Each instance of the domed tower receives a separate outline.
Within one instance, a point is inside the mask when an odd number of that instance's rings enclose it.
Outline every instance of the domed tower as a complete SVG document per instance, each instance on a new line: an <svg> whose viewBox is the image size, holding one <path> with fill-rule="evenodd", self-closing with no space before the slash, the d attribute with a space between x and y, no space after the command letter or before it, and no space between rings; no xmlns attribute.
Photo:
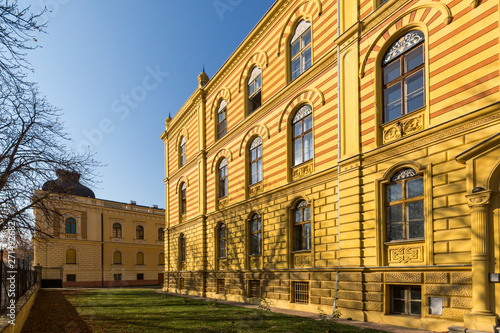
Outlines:
<svg viewBox="0 0 500 333"><path fill-rule="evenodd" d="M93 191L79 182L81 174L73 171L58 169L56 172L57 179L55 180L48 181L42 186L42 190L52 192L72 195L91 198L95 198L95 195Z"/></svg>

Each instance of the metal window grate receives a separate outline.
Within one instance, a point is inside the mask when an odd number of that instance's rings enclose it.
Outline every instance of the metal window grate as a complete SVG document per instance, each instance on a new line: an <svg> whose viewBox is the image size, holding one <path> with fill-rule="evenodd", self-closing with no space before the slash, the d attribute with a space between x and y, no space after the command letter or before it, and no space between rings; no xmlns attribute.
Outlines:
<svg viewBox="0 0 500 333"><path fill-rule="evenodd" d="M225 294L225 279L217 279L217 294Z"/></svg>
<svg viewBox="0 0 500 333"><path fill-rule="evenodd" d="M293 290L294 302L297 303L309 303L309 282L294 282L293 285Z"/></svg>
<svg viewBox="0 0 500 333"><path fill-rule="evenodd" d="M249 280L248 285L248 297L260 297L260 281L258 280Z"/></svg>
<svg viewBox="0 0 500 333"><path fill-rule="evenodd" d="M184 278L179 278L178 281L178 289L185 289L184 284Z"/></svg>
<svg viewBox="0 0 500 333"><path fill-rule="evenodd" d="M66 281L69 282L76 282L76 274L67 274L66 277Z"/></svg>

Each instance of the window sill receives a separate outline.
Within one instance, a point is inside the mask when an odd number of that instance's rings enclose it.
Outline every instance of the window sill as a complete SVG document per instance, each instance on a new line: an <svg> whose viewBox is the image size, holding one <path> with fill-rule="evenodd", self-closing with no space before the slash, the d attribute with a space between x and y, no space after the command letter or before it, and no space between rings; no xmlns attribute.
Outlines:
<svg viewBox="0 0 500 333"><path fill-rule="evenodd" d="M403 240L399 240L387 241L383 243L386 245L393 245L417 243L421 243L425 242L425 238L421 237L423 238L418 238Z"/></svg>
<svg viewBox="0 0 500 333"><path fill-rule="evenodd" d="M258 195L264 192L264 190L263 181L259 181L261 182L258 182L249 186L248 194L250 198Z"/></svg>
<svg viewBox="0 0 500 333"><path fill-rule="evenodd" d="M400 117L389 122L385 123L381 125L382 137L382 143L385 144L395 141L425 129L424 124L425 107L407 114Z"/></svg>
<svg viewBox="0 0 500 333"><path fill-rule="evenodd" d="M314 171L313 159L311 159L307 161L292 167L292 181L295 181L311 175Z"/></svg>
<svg viewBox="0 0 500 333"><path fill-rule="evenodd" d="M222 209L228 206L229 204L229 200L227 196L224 197L219 199L217 203L218 203L217 206L218 209Z"/></svg>
<svg viewBox="0 0 500 333"><path fill-rule="evenodd" d="M81 234L70 234L64 233L60 235L63 237L61 238L70 239L81 239Z"/></svg>

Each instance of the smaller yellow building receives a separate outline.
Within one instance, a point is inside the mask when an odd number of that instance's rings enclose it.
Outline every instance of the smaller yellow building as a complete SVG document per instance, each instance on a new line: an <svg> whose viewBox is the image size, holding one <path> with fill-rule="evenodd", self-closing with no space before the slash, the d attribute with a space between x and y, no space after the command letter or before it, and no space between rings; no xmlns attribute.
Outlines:
<svg viewBox="0 0 500 333"><path fill-rule="evenodd" d="M163 283L164 259L164 225L165 211L156 206L150 207L136 205L134 201L129 204L97 199L92 191L79 183L79 174L61 170L56 171L58 179L44 184L42 190L65 194L50 201L54 215L48 218L39 211L35 212L37 229L46 233L38 232L34 239L34 263L43 267L43 278L47 284L52 285L81 287L94 286L147 285Z"/></svg>

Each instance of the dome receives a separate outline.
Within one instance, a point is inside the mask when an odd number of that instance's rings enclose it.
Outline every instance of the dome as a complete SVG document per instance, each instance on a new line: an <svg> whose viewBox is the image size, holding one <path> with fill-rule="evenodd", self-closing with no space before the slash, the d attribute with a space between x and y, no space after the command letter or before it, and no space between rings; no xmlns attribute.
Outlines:
<svg viewBox="0 0 500 333"><path fill-rule="evenodd" d="M199 74L198 79L199 84L199 88L204 88L207 83L208 83L209 79L208 75L205 72L203 68L203 72Z"/></svg>
<svg viewBox="0 0 500 333"><path fill-rule="evenodd" d="M42 186L42 190L51 192L74 195L84 197L95 198L95 195L93 191L87 187L79 183L80 175L79 173L71 171L59 169L55 171L58 178L55 180L48 181Z"/></svg>

